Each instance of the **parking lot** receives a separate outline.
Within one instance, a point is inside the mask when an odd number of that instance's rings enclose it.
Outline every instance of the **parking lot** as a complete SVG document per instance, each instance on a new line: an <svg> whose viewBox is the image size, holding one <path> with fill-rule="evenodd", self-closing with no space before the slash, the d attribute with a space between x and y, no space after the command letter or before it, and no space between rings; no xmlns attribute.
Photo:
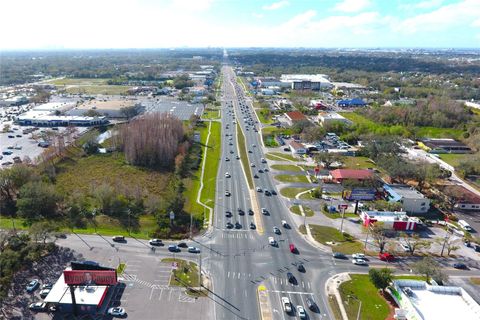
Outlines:
<svg viewBox="0 0 480 320"><path fill-rule="evenodd" d="M181 120L188 120L192 114L200 116L203 112L203 104L198 103L196 104L192 104L185 101L180 101L175 98L167 97L157 97L153 98L138 98L145 107L145 113L158 112L167 112L172 114L176 116Z"/></svg>

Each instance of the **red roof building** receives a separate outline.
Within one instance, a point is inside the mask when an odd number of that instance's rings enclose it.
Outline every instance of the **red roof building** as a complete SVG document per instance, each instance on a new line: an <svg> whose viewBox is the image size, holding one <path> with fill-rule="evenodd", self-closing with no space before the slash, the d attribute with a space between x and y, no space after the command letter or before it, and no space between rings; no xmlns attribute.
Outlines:
<svg viewBox="0 0 480 320"><path fill-rule="evenodd" d="M373 171L364 169L335 169L337 170L330 171L330 176L331 175L334 182L336 182L340 183L344 180L346 179L357 180L364 180L373 178Z"/></svg>
<svg viewBox="0 0 480 320"><path fill-rule="evenodd" d="M291 111L293 112L289 112L285 113L285 115L287 122L290 126L297 122L305 120L308 120L301 112L297 111Z"/></svg>

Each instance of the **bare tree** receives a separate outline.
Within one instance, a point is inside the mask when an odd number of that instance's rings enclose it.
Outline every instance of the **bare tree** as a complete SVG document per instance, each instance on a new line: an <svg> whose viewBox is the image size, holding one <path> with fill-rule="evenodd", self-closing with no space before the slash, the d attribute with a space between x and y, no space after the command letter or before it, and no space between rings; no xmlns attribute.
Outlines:
<svg viewBox="0 0 480 320"><path fill-rule="evenodd" d="M460 239L456 237L451 234L448 234L444 237L436 238L436 242L442 245L441 256L443 256L443 253L446 248L447 254L448 255L452 254L450 253L457 250L461 248L458 244Z"/></svg>
<svg viewBox="0 0 480 320"><path fill-rule="evenodd" d="M421 239L419 235L417 234L409 234L402 232L400 236L401 241L407 246L408 246L410 254L413 255L416 250L422 248L429 248L432 244L428 241Z"/></svg>
<svg viewBox="0 0 480 320"><path fill-rule="evenodd" d="M376 245L379 247L380 253L384 253L383 252L388 242L387 231L387 230L382 222L377 222L370 227L370 231Z"/></svg>

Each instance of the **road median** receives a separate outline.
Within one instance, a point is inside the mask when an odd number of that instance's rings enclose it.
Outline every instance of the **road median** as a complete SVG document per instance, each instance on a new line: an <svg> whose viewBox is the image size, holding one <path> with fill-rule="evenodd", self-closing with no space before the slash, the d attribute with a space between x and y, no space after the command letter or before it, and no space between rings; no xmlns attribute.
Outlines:
<svg viewBox="0 0 480 320"><path fill-rule="evenodd" d="M272 310L270 302L268 295L268 291L264 285L260 285L257 289L257 295L260 313L260 319L263 320L272 320L273 316L271 310Z"/></svg>

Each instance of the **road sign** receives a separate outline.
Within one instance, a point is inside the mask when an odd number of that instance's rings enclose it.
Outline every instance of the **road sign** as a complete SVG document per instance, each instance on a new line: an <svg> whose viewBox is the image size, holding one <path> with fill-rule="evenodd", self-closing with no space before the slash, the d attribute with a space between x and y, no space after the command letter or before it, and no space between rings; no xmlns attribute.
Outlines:
<svg viewBox="0 0 480 320"><path fill-rule="evenodd" d="M177 270L178 268L178 262L174 261L173 263L172 261L172 268L173 270Z"/></svg>
<svg viewBox="0 0 480 320"><path fill-rule="evenodd" d="M343 209L347 209L348 208L348 204L339 204L338 207L339 210Z"/></svg>

